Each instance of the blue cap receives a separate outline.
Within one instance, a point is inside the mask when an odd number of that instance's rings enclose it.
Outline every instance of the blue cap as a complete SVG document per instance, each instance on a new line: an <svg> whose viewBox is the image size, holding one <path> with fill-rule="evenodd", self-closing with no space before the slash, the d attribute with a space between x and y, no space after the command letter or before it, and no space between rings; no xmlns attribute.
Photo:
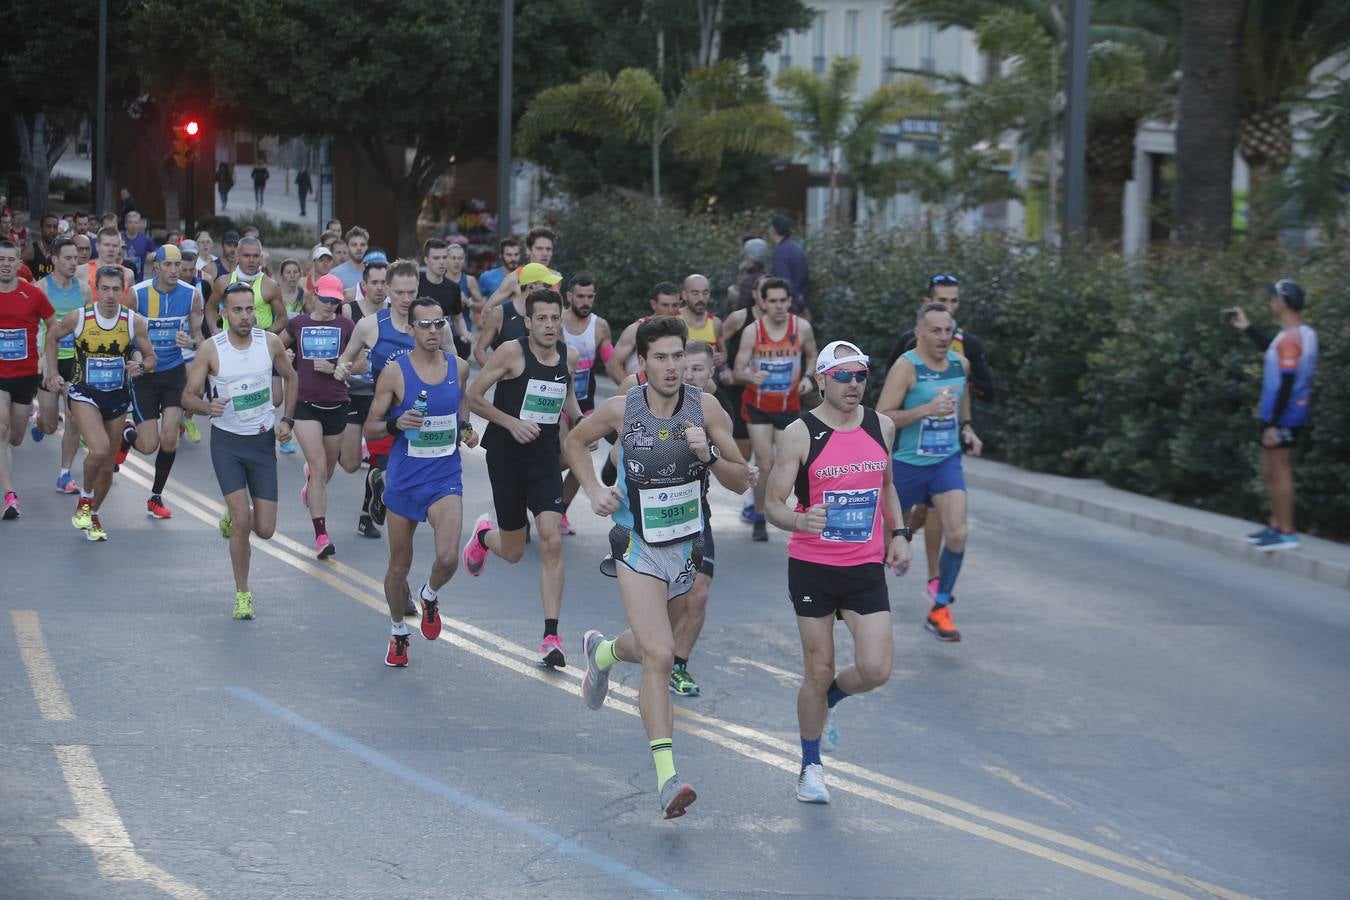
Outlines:
<svg viewBox="0 0 1350 900"><path fill-rule="evenodd" d="M376 250L372 250L365 255L362 260L363 265L369 265L375 263L388 263L388 259L386 255L383 251Z"/></svg>

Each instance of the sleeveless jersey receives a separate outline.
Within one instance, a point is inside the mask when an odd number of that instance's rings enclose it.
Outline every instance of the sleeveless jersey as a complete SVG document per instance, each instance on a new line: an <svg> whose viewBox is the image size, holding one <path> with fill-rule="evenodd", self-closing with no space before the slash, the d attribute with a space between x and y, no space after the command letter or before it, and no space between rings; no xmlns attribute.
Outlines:
<svg viewBox="0 0 1350 900"><path fill-rule="evenodd" d="M699 427L704 425L700 389L690 385L682 385L682 394L674 415L669 418L658 418L647 405L647 386L637 385L628 391L620 443L624 482L624 492L620 508L613 515L615 522L630 529L650 545L657 546L688 540L702 534L704 526L702 497L708 465L697 458L684 439L686 423Z"/></svg>
<svg viewBox="0 0 1350 900"><path fill-rule="evenodd" d="M715 348L717 347L717 333L714 325L714 321L712 315L707 315L702 326L696 327L689 325L687 320L685 320L688 331L688 340L699 340L704 342Z"/></svg>
<svg viewBox="0 0 1350 900"><path fill-rule="evenodd" d="M581 334L573 334L563 325L562 335L567 345L578 350L578 359L573 380L573 389L583 413L587 413L593 410L595 405L592 381L593 369L597 353L596 334L598 315L591 313Z"/></svg>
<svg viewBox="0 0 1350 900"><path fill-rule="evenodd" d="M960 401L965 389L966 379L961 356L949 348L946 368L940 371L929 368L922 360L917 350L908 351L900 356L915 367L916 381L906 394L901 409L911 409L926 404L944 390L950 393L956 405L952 415L944 417L927 416L904 427L897 436L892 456L894 460L913 465L935 465L961 451L958 423Z"/></svg>
<svg viewBox="0 0 1350 900"><path fill-rule="evenodd" d="M134 330L135 312L120 306L115 316L107 325L97 311L96 305L92 303L84 307L84 313L75 330L75 369L72 381L83 389L104 392L123 391L128 386L125 368L126 361L135 349Z"/></svg>
<svg viewBox="0 0 1350 900"><path fill-rule="evenodd" d="M789 313L788 325L783 337L776 340L769 336L765 319L761 318L755 322L755 341L751 364L755 370L766 372L767 376L761 385L746 385L744 397L746 403L762 411L772 413L792 412L800 409L800 396L797 389L800 378L802 348L798 331L798 316Z"/></svg>
<svg viewBox="0 0 1350 900"><path fill-rule="evenodd" d="M275 317L274 312L270 304L263 296L263 283L265 276L260 270L257 276L251 284L252 291L254 299L255 321L256 326L265 330L272 325ZM228 284L233 284L239 281L239 272L236 268L231 274Z"/></svg>
<svg viewBox="0 0 1350 900"><path fill-rule="evenodd" d="M528 330L524 316L517 309L513 301L507 301L501 304L502 314L502 323L492 343L493 350L509 340L522 340L527 338Z"/></svg>
<svg viewBox="0 0 1350 900"><path fill-rule="evenodd" d="M367 371L358 375L354 374L348 377L347 384L351 396L372 396L374 389L374 379L371 371L368 367ZM351 319L354 323L358 322L367 315L362 308L358 300L354 299L350 303ZM368 365L373 362L369 347L365 352Z"/></svg>
<svg viewBox="0 0 1350 900"><path fill-rule="evenodd" d="M493 403L497 409L522 420L537 423L541 434L529 444L519 444L505 428L490 422L484 432L483 446L490 451L532 458L541 457L557 457L560 451L559 422L567 391L567 351L565 342L557 341L558 362L551 365L541 362L532 352L528 338L521 338L517 341L522 347L525 365L521 374L515 378L499 381L495 387Z"/></svg>
<svg viewBox="0 0 1350 900"><path fill-rule="evenodd" d="M104 266L96 259L92 259L87 264L88 282L91 293L96 300L97 297L97 271ZM127 277L124 265L117 268L123 270L124 280L124 289L118 301L124 305L128 302L133 282L131 278Z"/></svg>
<svg viewBox="0 0 1350 900"><path fill-rule="evenodd" d="M810 412L803 413L801 419L810 431L810 450L797 475L795 490L799 512L821 502L828 503L826 526L820 535L792 532L788 546L788 557L808 562L841 567L882 562L885 554L884 520L881 509L881 499L889 458L878 415L874 409L863 407L863 417L859 427L846 431L831 428Z"/></svg>
<svg viewBox="0 0 1350 900"><path fill-rule="evenodd" d="M446 481L459 482L462 463L458 452L458 417L461 400L456 355L442 351L447 361L447 377L439 383L433 384L423 381L417 373L410 357L406 355L399 357L394 364L401 369L404 381L403 400L391 409L391 415L398 416L412 408L422 390L427 390L427 410L418 438L410 442L404 432L396 436L389 452L387 471L387 489L400 492L427 491Z"/></svg>
<svg viewBox="0 0 1350 900"><path fill-rule="evenodd" d="M42 281L42 285L58 318L71 311L85 306L84 296L76 279L72 278L69 288L63 289L58 286L53 276L49 274ZM58 359L69 359L74 357L75 336L72 332L58 341Z"/></svg>
<svg viewBox="0 0 1350 900"><path fill-rule="evenodd" d="M1264 354L1260 418L1268 423L1272 417L1283 374L1293 372L1295 378L1292 392L1278 422L1271 423L1281 427L1297 427L1305 425L1309 420L1311 390L1317 364L1318 344L1316 332L1305 323L1282 330L1271 342Z"/></svg>
<svg viewBox="0 0 1350 900"><path fill-rule="evenodd" d="M293 315L297 315L304 312L304 304L305 290L297 285L296 292L293 299L285 302L285 304L288 314Z"/></svg>
<svg viewBox="0 0 1350 900"><path fill-rule="evenodd" d="M45 251L41 239L32 243L32 259L30 263L30 268L34 275L34 278L39 280L52 274L55 267L55 255Z"/></svg>
<svg viewBox="0 0 1350 900"><path fill-rule="evenodd" d="M147 280L136 285L134 291L137 313L146 318L149 339L154 348L157 360L155 372L168 371L182 366L184 362L183 350L176 344L176 333L188 331L194 291L191 286L181 281L177 282L173 290L167 293L159 292L154 280Z"/></svg>
<svg viewBox="0 0 1350 900"><path fill-rule="evenodd" d="M371 375L376 379L386 366L411 351L415 345L412 335L398 330L392 322L392 310L386 308L378 311L376 315L377 325L377 340L370 352Z"/></svg>
<svg viewBox="0 0 1350 900"><path fill-rule="evenodd" d="M254 435L266 433L273 427L275 419L272 391L272 361L268 348L267 331L254 327L249 345L241 350L230 344L228 332L220 332L213 336L219 358L218 373L209 377L210 397L225 397L229 402L222 414L211 419L212 426L237 435Z"/></svg>

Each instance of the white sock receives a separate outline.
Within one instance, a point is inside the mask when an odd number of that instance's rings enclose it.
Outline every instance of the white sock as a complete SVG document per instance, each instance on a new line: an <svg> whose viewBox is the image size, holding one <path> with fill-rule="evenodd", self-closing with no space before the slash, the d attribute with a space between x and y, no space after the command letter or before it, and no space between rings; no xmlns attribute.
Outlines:
<svg viewBox="0 0 1350 900"><path fill-rule="evenodd" d="M59 477L64 477L70 475L71 470L67 468L62 468L59 473Z"/></svg>
<svg viewBox="0 0 1350 900"><path fill-rule="evenodd" d="M401 621L393 623L391 627L391 635L407 635L410 633L408 627L405 622Z"/></svg>
<svg viewBox="0 0 1350 900"><path fill-rule="evenodd" d="M421 599L429 601L438 601L438 592L430 588L429 582L425 583L421 590Z"/></svg>

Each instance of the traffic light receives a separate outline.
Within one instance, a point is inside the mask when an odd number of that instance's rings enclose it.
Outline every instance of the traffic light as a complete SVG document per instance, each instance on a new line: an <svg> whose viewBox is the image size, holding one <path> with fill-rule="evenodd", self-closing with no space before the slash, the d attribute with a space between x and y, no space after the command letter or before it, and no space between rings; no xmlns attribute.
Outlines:
<svg viewBox="0 0 1350 900"><path fill-rule="evenodd" d="M202 131L200 122L196 118L186 117L173 126L174 139L173 146L173 158L176 165L181 168L186 168L191 161L195 161L198 156L198 148Z"/></svg>

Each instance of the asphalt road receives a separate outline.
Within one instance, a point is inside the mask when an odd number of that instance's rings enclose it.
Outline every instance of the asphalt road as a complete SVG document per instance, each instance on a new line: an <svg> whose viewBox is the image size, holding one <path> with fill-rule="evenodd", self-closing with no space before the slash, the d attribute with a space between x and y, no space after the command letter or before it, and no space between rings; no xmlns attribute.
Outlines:
<svg viewBox="0 0 1350 900"><path fill-rule="evenodd" d="M383 544L354 534L360 479L337 474L328 518L339 552L331 564L313 560L308 515L298 502L301 457L283 457L279 536L254 552L255 622L234 622L228 552L214 525L222 509L204 445L184 446L166 496L175 518L165 523L144 517L151 467L143 458L125 465L102 515L110 541L90 545L67 523L74 501L54 492L57 440L15 451L24 518L0 524L0 754L0 897L624 897L664 892L705 897L1346 897L1350 883L1350 716L1350 595L1182 545L992 495L974 493L972 537L954 614L965 640L943 645L924 633L921 575L892 580L897 665L888 685L840 706L841 748L825 762L835 800L826 808L793 800L798 751L794 703L800 652L785 589L785 534L754 545L725 494L715 512L720 565L707 626L690 666L704 695L678 701L675 762L701 796L682 820L660 820L650 757L635 712L636 669L620 670L607 708L590 713L578 699L578 669L544 673L531 662L541 631L535 547L513 568L494 558L479 580L460 573L441 596L447 631L433 644L415 634L407 670L384 667ZM607 526L578 504L565 552L569 572L561 630L574 663L583 629L623 627L614 583L597 572ZM468 454L465 522L491 507L481 455ZM425 578L430 534L419 536L413 578Z"/></svg>

